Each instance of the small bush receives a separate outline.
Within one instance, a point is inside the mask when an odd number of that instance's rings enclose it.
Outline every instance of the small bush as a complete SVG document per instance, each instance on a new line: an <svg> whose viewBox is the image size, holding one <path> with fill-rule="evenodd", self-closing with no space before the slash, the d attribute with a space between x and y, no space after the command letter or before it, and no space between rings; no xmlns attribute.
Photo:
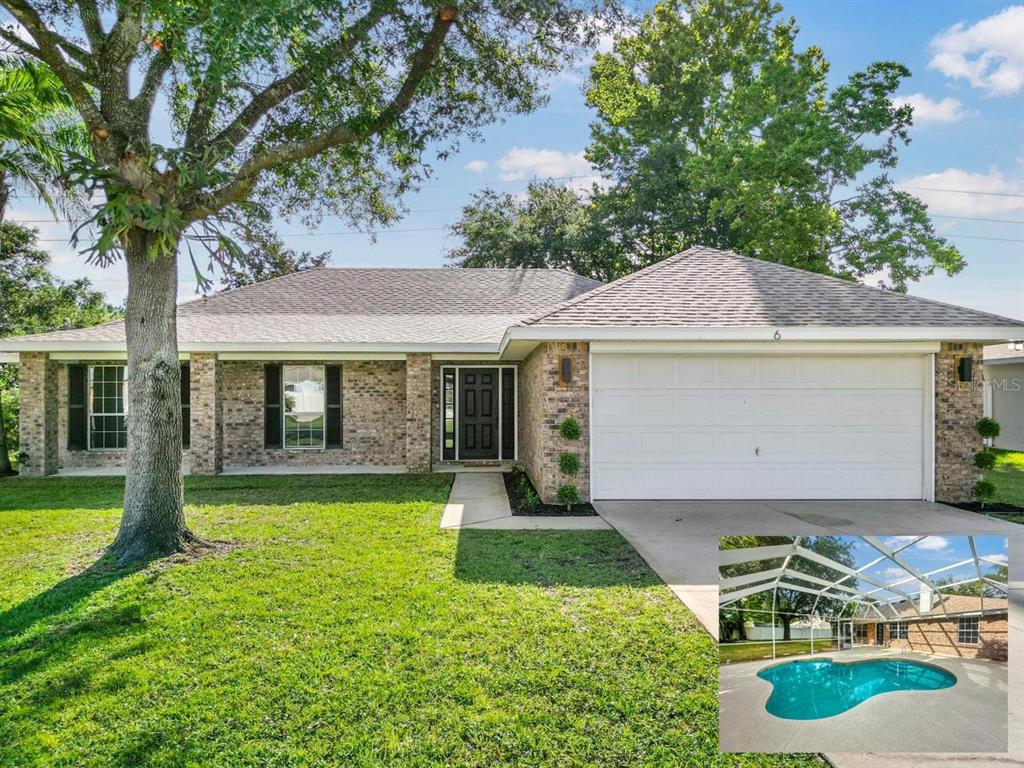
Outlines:
<svg viewBox="0 0 1024 768"><path fill-rule="evenodd" d="M976 427L977 432L984 438L989 439L994 439L1000 435L1000 424L995 420L988 417L984 417L977 422Z"/></svg>
<svg viewBox="0 0 1024 768"><path fill-rule="evenodd" d="M995 466L996 460L996 455L993 451L983 450L975 454L974 461L977 468L984 470L990 470Z"/></svg>
<svg viewBox="0 0 1024 768"><path fill-rule="evenodd" d="M562 422L559 428L559 432L562 438L572 441L578 440L581 435L581 428L578 421L571 417L567 417Z"/></svg>
<svg viewBox="0 0 1024 768"><path fill-rule="evenodd" d="M574 476L579 472L580 466L580 460L578 454L570 452L561 452L559 459L559 469L562 474L568 476Z"/></svg>
<svg viewBox="0 0 1024 768"><path fill-rule="evenodd" d="M975 483L973 487L973 495L980 503L984 507L986 503L990 501L995 497L996 491L994 484L986 480L982 480Z"/></svg>
<svg viewBox="0 0 1024 768"><path fill-rule="evenodd" d="M579 502L580 498L579 492L575 485L569 484L564 484L558 488L557 497L559 503L569 507Z"/></svg>
<svg viewBox="0 0 1024 768"><path fill-rule="evenodd" d="M521 501L524 507L531 512L534 512L540 504L540 497L534 490L532 487L527 486L521 496Z"/></svg>

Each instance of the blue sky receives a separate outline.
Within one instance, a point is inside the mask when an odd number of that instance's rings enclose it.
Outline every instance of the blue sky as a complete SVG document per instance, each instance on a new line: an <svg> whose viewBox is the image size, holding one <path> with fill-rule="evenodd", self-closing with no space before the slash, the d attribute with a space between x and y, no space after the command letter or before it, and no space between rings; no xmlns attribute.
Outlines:
<svg viewBox="0 0 1024 768"><path fill-rule="evenodd" d="M952 565L972 557L968 537L963 535L934 535L926 538L899 552L896 557L917 570L919 574L925 574L948 565ZM1007 537L998 536L975 536L974 540L978 555L999 562L1006 563L1008 559ZM890 586L909 578L908 574L895 563L889 560L884 560L865 571L866 575ZM854 538L855 568L860 568L880 557L879 551L863 540ZM938 580L952 577L955 582L976 577L974 563L936 574L932 579ZM919 536L880 536L881 543L893 549L898 549ZM900 590L913 594L919 590L920 582L914 580L897 585ZM983 574L990 575L996 570L995 566L983 564ZM885 599L898 597L895 593L879 592L876 597Z"/></svg>
<svg viewBox="0 0 1024 768"><path fill-rule="evenodd" d="M915 105L916 117L911 142L893 176L929 202L937 228L963 251L969 266L954 279L940 273L910 288L913 294L1024 319L1024 224L1024 199L1024 6L983 0L927 2L793 0L782 5L799 22L801 45L819 44L832 64L831 79L835 84L876 59L904 62L914 73L899 91ZM460 153L434 167L433 179L419 192L406 198L409 215L374 240L328 218L312 233L299 222L278 221L278 230L296 250L331 251L333 264L341 266L440 266L451 242L443 226L453 222L473 192L487 185L510 191L523 190L531 178L585 175L590 171L580 154L586 145L591 114L582 97L583 68L552 78L550 104L542 110L484 130L481 143L464 143ZM115 302L122 302L127 286L123 263L107 269L86 265L67 243L67 227L51 222L32 200L12 200L11 220L31 220L54 255L55 269L65 278L87 275ZM181 268L181 299L193 297L195 284L187 262ZM959 192L917 191L925 187Z"/></svg>

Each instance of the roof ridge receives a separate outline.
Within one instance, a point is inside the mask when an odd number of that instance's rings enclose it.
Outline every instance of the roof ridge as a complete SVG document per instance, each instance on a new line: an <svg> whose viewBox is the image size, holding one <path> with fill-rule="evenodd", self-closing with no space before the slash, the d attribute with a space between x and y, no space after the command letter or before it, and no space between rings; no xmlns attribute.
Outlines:
<svg viewBox="0 0 1024 768"><path fill-rule="evenodd" d="M940 306L960 311L966 311L991 318L1020 324L1021 320L928 298L890 290L877 286L868 285L858 280L849 280L833 275L806 270L790 265L737 253L731 250L723 250L702 246L701 247L727 256L775 266L804 275L810 275L830 280L845 286L870 290L888 296L893 296L918 302Z"/></svg>
<svg viewBox="0 0 1024 768"><path fill-rule="evenodd" d="M675 254L635 272L631 273L609 283L602 284L598 287L563 302L550 309L521 321L518 325L530 325L535 324L546 317L571 306L574 306L586 300L602 294L614 288L630 282L636 279L677 261L694 249L694 246L679 253Z"/></svg>

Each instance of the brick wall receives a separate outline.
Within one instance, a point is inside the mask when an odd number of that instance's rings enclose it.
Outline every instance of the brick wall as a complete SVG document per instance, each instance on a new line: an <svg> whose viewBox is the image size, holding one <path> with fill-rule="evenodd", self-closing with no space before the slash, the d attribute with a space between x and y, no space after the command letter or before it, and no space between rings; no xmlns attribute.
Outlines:
<svg viewBox="0 0 1024 768"><path fill-rule="evenodd" d="M22 475L39 476L54 473L58 467L58 365L49 359L46 353L20 353L20 419L19 423L20 449L27 457L21 468Z"/></svg>
<svg viewBox="0 0 1024 768"><path fill-rule="evenodd" d="M406 462L406 365L404 361L346 361L342 363L343 415L343 448L298 450L268 449L264 447L264 363L248 361L223 361L222 367L223 417L223 462L225 466L273 466L361 465L404 466ZM322 364L315 361L300 364Z"/></svg>
<svg viewBox="0 0 1024 768"><path fill-rule="evenodd" d="M223 421L224 396L223 385L223 364L214 354L206 353L190 354L190 419L191 471L196 474L217 474L223 470L223 444L224 440Z"/></svg>
<svg viewBox="0 0 1024 768"><path fill-rule="evenodd" d="M406 361L405 421L406 461L409 472L422 473L431 471L432 444L435 433L431 430L432 418L432 367L430 354L409 354Z"/></svg>
<svg viewBox="0 0 1024 768"><path fill-rule="evenodd" d="M974 466L974 454L982 448L982 441L976 430L976 423L983 415L983 392L981 384L982 345L971 343L943 343L936 356L935 375L935 492L937 501L958 502L971 501L973 484L981 478L981 472ZM957 363L961 357L973 357L974 382L959 382L957 376Z"/></svg>
<svg viewBox="0 0 1024 768"><path fill-rule="evenodd" d="M558 488L566 482L576 485L582 499L589 500L590 484L589 443L589 348L587 343L549 342L539 345L520 366L519 414L520 420L519 458L544 502L555 503ZM559 456L564 450L579 454L581 470L574 478L563 477L558 470ZM559 435L559 425L568 416L575 418L583 429L578 441L566 441ZM560 363L562 356L572 359L573 381L565 386L560 384Z"/></svg>
<svg viewBox="0 0 1024 768"><path fill-rule="evenodd" d="M980 658L1007 661L1008 622L1006 616L987 616L980 619L979 626L979 643L975 645L959 645L958 640L958 620L954 618L950 620L941 619L908 622L908 639L894 640L890 638L888 624L885 629L885 646L891 648L900 648L919 652L970 658ZM872 632L871 639L875 638Z"/></svg>

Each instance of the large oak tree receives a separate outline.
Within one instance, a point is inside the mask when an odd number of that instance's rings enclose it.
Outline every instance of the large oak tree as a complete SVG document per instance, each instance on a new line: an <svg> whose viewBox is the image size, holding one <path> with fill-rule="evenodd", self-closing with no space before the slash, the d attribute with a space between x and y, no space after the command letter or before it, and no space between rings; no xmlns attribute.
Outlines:
<svg viewBox="0 0 1024 768"><path fill-rule="evenodd" d="M567 254L575 270L598 278L622 276L696 244L735 250L742 254L850 279L881 275L886 286L899 291L938 268L954 274L964 266L960 252L934 230L923 201L896 186L891 176L912 126L912 107L894 105L893 98L910 71L898 62L876 61L832 85L825 53L817 46L799 47L796 21L781 17L781 6L771 0L666 0L642 17L634 30L616 36L612 51L596 55L587 89L587 102L596 111L586 156L604 179L603 185L572 200L548 188L538 188L528 209L484 193L466 209L454 232L463 238L449 258L468 265L492 253L513 255L523 263ZM563 214L561 223L549 219L546 230L564 243L566 233L595 246L585 251L561 249L546 238L528 253L503 248L509 231L525 230L534 209L556 209Z"/></svg>
<svg viewBox="0 0 1024 768"><path fill-rule="evenodd" d="M49 66L60 79L89 133L93 160L83 160L76 170L82 183L98 191L103 201L91 223L98 234L90 256L103 265L123 257L127 266L127 380L133 407L128 417L127 475L123 519L111 552L121 561L175 552L195 540L184 523L175 301L179 244L192 237L216 250L223 241L221 226L238 219L247 204L260 201L283 215L306 214L308 221L327 211L357 225L387 223L400 214L396 198L427 175L427 149L444 156L465 136L507 112L528 112L543 102L543 84L597 28L600 8L559 0L489 0L459 4L381 0L0 0L0 4L22 28L0 31L0 38Z"/></svg>

